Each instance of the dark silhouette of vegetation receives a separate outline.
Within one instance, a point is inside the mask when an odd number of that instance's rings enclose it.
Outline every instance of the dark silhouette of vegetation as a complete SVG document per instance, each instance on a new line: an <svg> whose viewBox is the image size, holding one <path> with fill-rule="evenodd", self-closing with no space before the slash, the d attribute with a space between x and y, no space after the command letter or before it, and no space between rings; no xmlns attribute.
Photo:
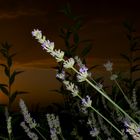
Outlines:
<svg viewBox="0 0 140 140"><path fill-rule="evenodd" d="M24 72L22 71L14 70L13 67L13 57L17 54L15 53L10 54L12 53L10 53L11 45L6 42L4 44L3 42L0 46L0 53L1 53L3 57L5 62L1 63L0 66L3 67L4 71L4 73L7 78L8 79L6 84L4 84L0 83L0 89L2 92L2 93L6 95L8 99L8 103L7 108L8 106L8 111L11 111L12 104L15 100L18 95L26 94L28 92L22 91L17 91L19 90L13 91L11 89L13 84L14 84L16 76Z"/></svg>

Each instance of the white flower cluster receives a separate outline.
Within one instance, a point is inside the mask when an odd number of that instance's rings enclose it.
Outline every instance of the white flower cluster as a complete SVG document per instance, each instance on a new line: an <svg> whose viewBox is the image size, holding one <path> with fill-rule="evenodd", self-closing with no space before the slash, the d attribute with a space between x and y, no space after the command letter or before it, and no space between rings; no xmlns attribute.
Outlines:
<svg viewBox="0 0 140 140"><path fill-rule="evenodd" d="M93 113L91 113L88 117L88 122L87 123L90 127L91 128L90 133L91 136L94 137L98 136L100 132L99 130L100 129L96 127L96 120Z"/></svg>
<svg viewBox="0 0 140 140"><path fill-rule="evenodd" d="M82 105L86 107L87 108L92 106L92 101L88 95L87 94L86 98L83 98L82 101Z"/></svg>
<svg viewBox="0 0 140 140"><path fill-rule="evenodd" d="M28 124L31 129L36 127L37 126L37 122L36 124L35 120L32 119L29 112L28 111L28 110L23 100L21 98L19 104L19 105L21 109L21 111L24 117L25 122Z"/></svg>
<svg viewBox="0 0 140 140"><path fill-rule="evenodd" d="M75 85L74 84L74 83L64 80L63 82L66 87L67 90L71 91L71 94L74 96L72 97L78 96L79 91L77 86Z"/></svg>
<svg viewBox="0 0 140 140"><path fill-rule="evenodd" d="M57 50L55 49L54 51L54 42L50 42L49 40L46 40L45 36L43 36L41 31L37 29L35 31L35 28L33 32L32 30L32 34L38 41L38 42L42 44L43 49L44 49L49 53L55 58L57 62L59 62L63 61L64 53L63 51Z"/></svg>
<svg viewBox="0 0 140 140"><path fill-rule="evenodd" d="M10 115L7 120L7 126L8 134L11 135L12 131L11 121L12 117Z"/></svg>
<svg viewBox="0 0 140 140"><path fill-rule="evenodd" d="M112 63L109 61L103 65L106 69L106 71L110 71L111 73L112 69L113 63Z"/></svg>
<svg viewBox="0 0 140 140"><path fill-rule="evenodd" d="M31 132L30 128L24 123L26 122L21 122L21 124L20 124L30 139L34 140L38 140L38 136L33 132Z"/></svg>
<svg viewBox="0 0 140 140"><path fill-rule="evenodd" d="M61 129L59 120L58 116L56 116L53 114L48 114L46 115L48 123L48 124L50 128L51 138L53 140L58 140L57 134L61 134Z"/></svg>
<svg viewBox="0 0 140 140"><path fill-rule="evenodd" d="M129 122L125 121L124 124L126 128L126 132L127 132L132 136L134 140L140 140L140 126L137 126L136 124Z"/></svg>
<svg viewBox="0 0 140 140"><path fill-rule="evenodd" d="M66 68L69 69L67 68L72 68L73 67L75 62L73 58L69 58L68 60L64 61L64 65L63 63L65 69Z"/></svg>
<svg viewBox="0 0 140 140"><path fill-rule="evenodd" d="M95 137L99 135L99 130L96 128L92 128L90 131L90 135L93 137Z"/></svg>
<svg viewBox="0 0 140 140"><path fill-rule="evenodd" d="M114 74L112 74L113 67L112 69L113 63L109 61L103 65L106 69L106 71L112 72L111 73L110 80L112 80L112 81L117 79L118 77L118 75Z"/></svg>
<svg viewBox="0 0 140 140"><path fill-rule="evenodd" d="M88 72L86 71L84 71L80 73L77 75L77 78L78 82L82 82L86 80L88 76Z"/></svg>
<svg viewBox="0 0 140 140"><path fill-rule="evenodd" d="M58 73L57 72L56 77L62 80L65 80L65 71L62 71L62 73Z"/></svg>

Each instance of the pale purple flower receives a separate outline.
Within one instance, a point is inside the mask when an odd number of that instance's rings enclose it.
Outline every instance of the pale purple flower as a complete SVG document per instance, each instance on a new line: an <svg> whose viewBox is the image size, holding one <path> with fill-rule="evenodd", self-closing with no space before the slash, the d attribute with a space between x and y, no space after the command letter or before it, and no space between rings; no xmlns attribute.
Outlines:
<svg viewBox="0 0 140 140"><path fill-rule="evenodd" d="M87 94L86 98L83 98L82 101L82 105L88 108L89 107L91 107L92 101L88 95Z"/></svg>
<svg viewBox="0 0 140 140"><path fill-rule="evenodd" d="M37 124L34 119L31 118L30 113L29 113L27 108L23 100L21 98L19 104L19 105L21 109L22 114L23 114L25 122L28 123L31 129L36 127L37 125Z"/></svg>
<svg viewBox="0 0 140 140"><path fill-rule="evenodd" d="M33 132L31 132L30 128L24 123L26 122L21 122L20 124L21 126L24 130L30 139L34 140L38 140L38 136Z"/></svg>
<svg viewBox="0 0 140 140"><path fill-rule="evenodd" d="M42 35L42 32L40 30L36 29L35 28L33 32L32 30L32 35L37 39L40 44L41 42L41 44L43 48L44 49L49 53L55 58L57 62L59 62L63 61L64 53L63 51L57 50L55 49L54 51L54 43L49 41L50 40L46 40L46 37Z"/></svg>
<svg viewBox="0 0 140 140"><path fill-rule="evenodd" d="M78 82L82 82L86 80L88 76L88 75L87 71L83 71L85 72L82 72L77 75L77 78Z"/></svg>
<svg viewBox="0 0 140 140"><path fill-rule="evenodd" d="M80 68L79 71L79 72L84 73L82 72L87 72L88 70L88 68L84 66Z"/></svg>
<svg viewBox="0 0 140 140"><path fill-rule="evenodd" d="M42 32L40 30L36 29L35 28L33 32L32 30L32 36L33 36L37 39L43 38L42 37Z"/></svg>
<svg viewBox="0 0 140 140"><path fill-rule="evenodd" d="M52 53L54 49L54 42L50 42L49 40L45 40L42 44L43 49L47 51L48 53Z"/></svg>
<svg viewBox="0 0 140 140"><path fill-rule="evenodd" d="M65 80L65 71L62 71L62 73L58 73L57 72L56 77L62 80Z"/></svg>
<svg viewBox="0 0 140 140"><path fill-rule="evenodd" d="M61 134L61 129L59 120L58 116L56 116L53 114L48 114L46 115L48 123L48 124L50 128L51 138L53 140L57 140L58 139L57 134Z"/></svg>

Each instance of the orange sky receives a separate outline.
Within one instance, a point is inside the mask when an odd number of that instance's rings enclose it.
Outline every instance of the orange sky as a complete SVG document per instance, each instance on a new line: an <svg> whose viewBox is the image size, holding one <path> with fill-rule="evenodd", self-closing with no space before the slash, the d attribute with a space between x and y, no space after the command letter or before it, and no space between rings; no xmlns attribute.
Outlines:
<svg viewBox="0 0 140 140"><path fill-rule="evenodd" d="M36 0L26 0L22 1L16 0L10 1L6 0L4 1L0 1L0 42L7 41L13 45L13 51L18 53L15 58L15 62L16 68L25 70L25 73L18 77L15 87L20 89L29 91L30 95L23 97L28 103L31 101L39 103L49 103L57 98L61 98L55 94L48 91L49 90L58 87L59 83L55 79L55 71L50 70L50 66L55 66L55 60L43 51L40 46L37 42L31 35L31 31L35 28L41 29L46 36L52 41L54 41L57 48L63 48L64 46L63 40L59 36L59 29L64 23L68 21L63 15L57 11L69 0L44 0L40 1ZM83 39L93 39L93 49L90 53L88 59L88 65L101 64L105 62L109 59L114 60L117 66L118 67L122 67L124 62L120 58L120 52L127 52L128 42L125 36L125 31L122 26L122 22L126 19L131 19L135 23L138 33L140 33L140 20L139 16L140 12L138 1L134 0L133 2L123 2L118 0L117 2L106 1L80 0L71 0L70 2L73 12L77 15L83 15L85 24L80 32L80 37ZM4 77L2 75L0 81L3 81ZM4 100L3 96L0 100L0 102Z"/></svg>

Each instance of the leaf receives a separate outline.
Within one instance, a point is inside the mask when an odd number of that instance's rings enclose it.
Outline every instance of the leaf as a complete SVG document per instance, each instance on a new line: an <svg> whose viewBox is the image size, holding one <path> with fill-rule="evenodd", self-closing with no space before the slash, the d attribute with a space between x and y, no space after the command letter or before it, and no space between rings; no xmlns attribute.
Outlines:
<svg viewBox="0 0 140 140"><path fill-rule="evenodd" d="M78 20L72 28L73 33L74 32L77 32L79 29L80 31L80 29L82 26L82 20Z"/></svg>
<svg viewBox="0 0 140 140"><path fill-rule="evenodd" d="M131 62L130 58L128 58L130 57L126 55L121 53L122 54L120 54L122 58L123 58L129 62Z"/></svg>
<svg viewBox="0 0 140 140"><path fill-rule="evenodd" d="M73 38L74 43L76 43L76 45L79 41L79 37L78 33L74 33Z"/></svg>
<svg viewBox="0 0 140 140"><path fill-rule="evenodd" d="M8 67L6 67L8 66L4 64L0 64L0 66L4 67L4 71L7 77L11 76L10 75L10 72Z"/></svg>
<svg viewBox="0 0 140 140"><path fill-rule="evenodd" d="M88 69L89 71L99 66L100 65L96 65L92 66Z"/></svg>
<svg viewBox="0 0 140 140"><path fill-rule="evenodd" d="M140 69L140 65L137 64L137 65L132 66L131 68L131 72L139 71Z"/></svg>
<svg viewBox="0 0 140 140"><path fill-rule="evenodd" d="M15 79L15 76L25 71L14 71L11 75L10 80L10 84L11 86L14 81Z"/></svg>
<svg viewBox="0 0 140 140"><path fill-rule="evenodd" d="M15 53L12 54L8 57L7 62L8 66L11 67L12 65L12 58L17 54Z"/></svg>
<svg viewBox="0 0 140 140"><path fill-rule="evenodd" d="M133 59L133 62L139 61L140 59L140 57L137 57Z"/></svg>
<svg viewBox="0 0 140 140"><path fill-rule="evenodd" d="M21 91L16 91L11 95L9 100L10 104L14 102L14 101L18 95L27 94L29 92Z"/></svg>
<svg viewBox="0 0 140 140"><path fill-rule="evenodd" d="M85 57L90 51L92 48L92 44L89 44L88 46L83 49L81 53L81 57Z"/></svg>
<svg viewBox="0 0 140 140"><path fill-rule="evenodd" d="M5 95L9 96L9 92L6 87L8 86L4 84L0 84L0 89Z"/></svg>
<svg viewBox="0 0 140 140"><path fill-rule="evenodd" d="M138 78L134 80L133 83L135 86L139 81L140 83L140 78Z"/></svg>

